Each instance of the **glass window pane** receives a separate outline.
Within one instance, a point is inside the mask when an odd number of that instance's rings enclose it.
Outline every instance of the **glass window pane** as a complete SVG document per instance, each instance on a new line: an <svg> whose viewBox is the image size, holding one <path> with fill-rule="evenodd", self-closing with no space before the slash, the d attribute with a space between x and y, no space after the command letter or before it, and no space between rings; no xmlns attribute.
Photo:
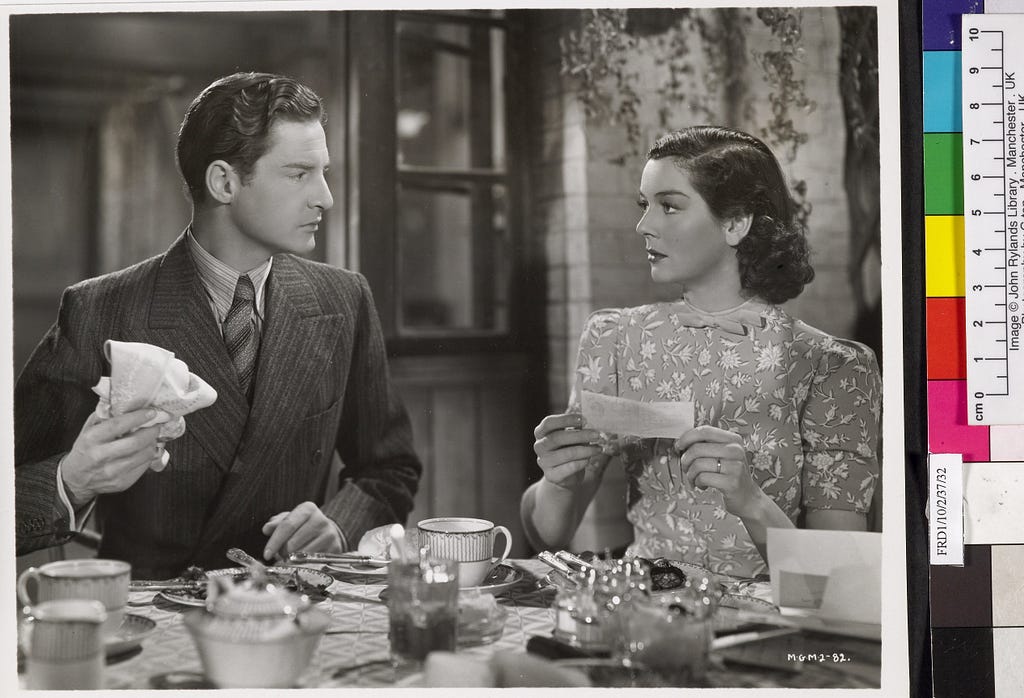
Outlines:
<svg viewBox="0 0 1024 698"><path fill-rule="evenodd" d="M402 20L398 22L397 149L398 165L463 169L476 168L503 170L505 166L504 83L504 30L483 26Z"/></svg>
<svg viewBox="0 0 1024 698"><path fill-rule="evenodd" d="M511 252L508 239L506 190L503 186L468 183L464 185L437 187L404 185L398 191L398 234L399 326L401 335L411 335L443 331L502 332L508 329L508 289Z"/></svg>

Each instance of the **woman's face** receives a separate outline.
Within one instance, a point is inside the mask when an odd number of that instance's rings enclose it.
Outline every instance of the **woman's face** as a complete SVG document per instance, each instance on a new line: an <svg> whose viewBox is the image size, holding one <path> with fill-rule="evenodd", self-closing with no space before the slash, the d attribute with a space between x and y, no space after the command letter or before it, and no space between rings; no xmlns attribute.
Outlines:
<svg viewBox="0 0 1024 698"><path fill-rule="evenodd" d="M636 229L643 236L654 281L681 284L686 291L738 288L739 272L734 247L746 232L737 234L733 222L717 220L692 185L688 174L675 165L670 158L648 160L643 171L640 188L639 204L643 212Z"/></svg>

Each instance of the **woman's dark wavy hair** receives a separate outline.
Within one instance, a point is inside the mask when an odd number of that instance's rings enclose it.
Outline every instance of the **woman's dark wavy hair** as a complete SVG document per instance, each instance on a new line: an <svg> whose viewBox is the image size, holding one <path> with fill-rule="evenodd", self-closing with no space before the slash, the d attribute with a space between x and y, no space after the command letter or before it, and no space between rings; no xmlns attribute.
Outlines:
<svg viewBox="0 0 1024 698"><path fill-rule="evenodd" d="M268 149L268 138L272 125L282 120L301 122L315 120L325 124L326 116L321 98L309 88L288 77L266 73L240 72L218 79L202 91L188 107L177 137L176 156L178 167L193 202L198 205L206 199L205 173L209 163L222 159L237 169L244 183L249 180L256 162Z"/></svg>
<svg viewBox="0 0 1024 698"><path fill-rule="evenodd" d="M707 204L712 214L720 220L747 214L753 216L750 230L736 248L741 284L746 293L776 304L795 298L815 276L809 261L810 252L803 227L795 217L797 207L790 194L779 163L768 147L759 139L737 130L714 126L693 126L669 133L657 139L647 154L648 159L671 158L676 165L689 175L691 183Z"/></svg>

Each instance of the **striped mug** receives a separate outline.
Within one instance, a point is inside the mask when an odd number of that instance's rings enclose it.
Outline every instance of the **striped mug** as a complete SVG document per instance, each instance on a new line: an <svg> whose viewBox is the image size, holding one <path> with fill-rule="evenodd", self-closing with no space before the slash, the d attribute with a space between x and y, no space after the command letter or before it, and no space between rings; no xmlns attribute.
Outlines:
<svg viewBox="0 0 1024 698"><path fill-rule="evenodd" d="M107 617L102 629L105 636L111 636L118 632L122 624L126 609L131 571L130 563L121 560L91 558L50 562L39 567L31 567L22 572L17 581L17 592L20 602L26 606L33 606L42 602L61 599L83 599L100 601L106 609ZM34 593L29 592L30 582L34 583Z"/></svg>
<svg viewBox="0 0 1024 698"><path fill-rule="evenodd" d="M28 615L22 626L21 640L26 659L27 688L32 689L57 690L86 689L99 689L103 687L104 649L102 625L107 616L103 604L96 600L73 599L60 599L42 602L26 611Z"/></svg>
<svg viewBox="0 0 1024 698"><path fill-rule="evenodd" d="M431 557L459 561L459 586L463 588L479 586L494 566L508 558L512 545L511 535L507 528L484 519L461 517L439 517L420 521L417 526L418 530L419 546L428 548ZM497 532L505 536L505 547L500 557L493 558L494 541Z"/></svg>

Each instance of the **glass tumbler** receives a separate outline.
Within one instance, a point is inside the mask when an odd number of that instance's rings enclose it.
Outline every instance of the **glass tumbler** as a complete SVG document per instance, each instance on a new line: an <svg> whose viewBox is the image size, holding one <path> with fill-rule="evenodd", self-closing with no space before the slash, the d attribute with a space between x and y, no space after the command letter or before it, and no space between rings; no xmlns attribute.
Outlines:
<svg viewBox="0 0 1024 698"><path fill-rule="evenodd" d="M648 597L635 597L621 606L613 617L615 626L612 647L613 656L624 665L649 673L649 679L662 686L685 687L705 686L710 645L713 637L712 609L694 605L695 600L684 595L665 594Z"/></svg>
<svg viewBox="0 0 1024 698"><path fill-rule="evenodd" d="M458 611L458 561L428 558L421 561L407 562L392 561L389 566L388 587L389 634L393 661L398 665L422 662L429 653L436 650L455 651L457 643Z"/></svg>

